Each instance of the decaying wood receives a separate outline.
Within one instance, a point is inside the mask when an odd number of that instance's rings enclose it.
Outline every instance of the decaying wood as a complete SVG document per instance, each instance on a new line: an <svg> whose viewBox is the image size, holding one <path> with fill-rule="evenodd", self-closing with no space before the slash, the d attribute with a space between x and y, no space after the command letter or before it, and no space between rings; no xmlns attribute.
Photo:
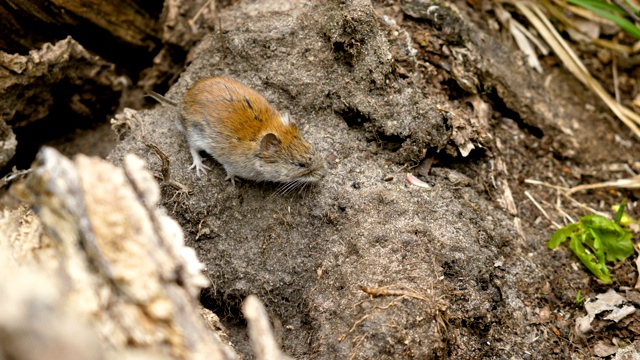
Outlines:
<svg viewBox="0 0 640 360"><path fill-rule="evenodd" d="M31 51L28 55L8 54L0 51L0 118L0 168L7 164L15 153L17 142L14 130L45 118L50 122L46 125L52 128L69 127L70 114L77 114L77 118L82 118L87 122L104 120L106 115L117 108L119 97L129 81L116 73L114 65L90 53L74 40L68 38L53 45L47 44L42 49Z"/></svg>
<svg viewBox="0 0 640 360"><path fill-rule="evenodd" d="M263 304L258 299L255 295L250 295L245 300L242 307L243 314L247 321L250 339L257 360L289 360L291 358L281 352L273 334L268 316Z"/></svg>
<svg viewBox="0 0 640 360"><path fill-rule="evenodd" d="M177 45L183 48L187 49L203 36L213 30L216 2L208 0L182 1L178 0L166 0L164 4L163 12L159 22L162 24L162 33L161 37L163 42Z"/></svg>
<svg viewBox="0 0 640 360"><path fill-rule="evenodd" d="M97 105L96 100L105 101L101 96L117 98L126 84L126 80L117 75L112 64L92 55L73 39L68 38L53 45L47 44L41 49L32 51L27 55L8 54L0 51L0 106L3 110L2 117L6 123L15 128L46 117L50 112L57 98L61 98L72 110L79 114L90 116Z"/></svg>
<svg viewBox="0 0 640 360"><path fill-rule="evenodd" d="M3 122L0 116L0 168L7 164L8 162L15 154L17 143L15 135L10 127Z"/></svg>
<svg viewBox="0 0 640 360"><path fill-rule="evenodd" d="M176 53L186 54L196 42L209 33L213 31L217 11L215 11L216 3L209 0L194 0L190 1L172 0L165 0L159 22L161 28L160 39L165 45L155 55L151 64L144 64L149 67L141 73L137 85L145 91L153 90L158 84L174 82L178 75L183 69L185 59L179 57ZM182 50L176 52L176 47Z"/></svg>
<svg viewBox="0 0 640 360"><path fill-rule="evenodd" d="M21 0L7 0L0 3L0 15L4 20L0 26L0 50L11 52L24 52L37 47L46 42L53 42L65 37L65 29L74 37L73 33L97 36L108 34L126 46L148 48L154 46L154 37L157 41L158 26L156 20L159 4L140 0L120 0L107 2L96 0L85 1L75 0L56 0L48 2Z"/></svg>
<svg viewBox="0 0 640 360"><path fill-rule="evenodd" d="M63 288L61 278L47 276L46 272L33 266L22 264L18 265L12 257L21 253L22 247L15 243L10 244L7 237L0 236L0 305L0 356L4 359L19 359L26 360L49 359L90 360L103 358L95 331L73 315L65 305L66 300L59 290ZM26 214L25 208L12 214L7 211L0 215L0 230L5 236L10 229L12 234L20 234L22 240L37 240L32 237L39 233L37 223L31 214ZM18 232L18 223L27 219L26 225ZM9 251L9 245L15 245L13 255Z"/></svg>
<svg viewBox="0 0 640 360"><path fill-rule="evenodd" d="M17 339L24 330L30 335L16 343L0 342L0 353L23 359L36 359L48 351L57 350L58 358L83 359L99 358L100 353L111 353L114 359L132 350L140 351L144 358L206 359L233 359L237 357L234 350L223 343L218 335L205 325L197 301L200 289L209 284L192 249L184 246L182 231L178 224L157 207L160 196L159 187L140 158L128 156L123 170L99 159L78 155L73 162L50 148L43 148L34 163L33 172L18 191L32 202L39 221L23 208L21 217L7 210L0 217L0 230L7 236L0 239L0 255L17 260L14 267L0 273L0 278L10 277L16 267L34 266L38 275L18 283L2 281L1 301L12 306L0 308L0 327L3 339ZM40 347L34 348L28 344L38 335L45 339ZM29 304L40 304L51 311L39 312L28 309ZM88 319L89 326L79 318Z"/></svg>

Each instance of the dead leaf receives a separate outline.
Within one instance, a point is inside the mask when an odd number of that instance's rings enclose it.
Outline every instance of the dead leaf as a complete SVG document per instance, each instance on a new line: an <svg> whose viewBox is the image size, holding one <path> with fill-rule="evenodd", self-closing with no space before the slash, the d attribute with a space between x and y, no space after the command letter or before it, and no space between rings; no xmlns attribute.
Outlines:
<svg viewBox="0 0 640 360"><path fill-rule="evenodd" d="M606 357L614 354L617 352L618 348L617 346L612 344L608 344L602 341L598 341L595 345L593 351L594 349L594 354L599 357Z"/></svg>

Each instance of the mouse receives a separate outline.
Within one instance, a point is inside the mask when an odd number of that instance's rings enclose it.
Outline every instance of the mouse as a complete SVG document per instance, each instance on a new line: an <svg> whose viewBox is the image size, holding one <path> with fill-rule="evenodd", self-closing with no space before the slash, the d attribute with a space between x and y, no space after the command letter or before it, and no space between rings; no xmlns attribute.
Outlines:
<svg viewBox="0 0 640 360"><path fill-rule="evenodd" d="M203 164L200 151L207 152L225 168L227 179L235 186L235 177L256 181L265 181L300 185L318 183L326 174L326 167L323 159L308 142L304 140L295 121L286 113L282 114L272 107L262 95L240 82L228 77L216 76L201 79L191 86L178 103L154 92L147 94L160 102L179 108L178 128L185 134L193 160L190 169L195 169L198 178L212 168Z"/></svg>

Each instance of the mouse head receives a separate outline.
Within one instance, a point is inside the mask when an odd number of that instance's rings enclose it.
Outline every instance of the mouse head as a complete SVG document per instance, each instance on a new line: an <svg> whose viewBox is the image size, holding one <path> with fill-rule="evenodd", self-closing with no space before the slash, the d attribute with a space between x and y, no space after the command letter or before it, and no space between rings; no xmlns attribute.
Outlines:
<svg viewBox="0 0 640 360"><path fill-rule="evenodd" d="M324 161L320 155L315 151L313 147L302 138L296 125L285 115L282 119L283 126L274 131L266 132L259 141L259 152L258 156L262 161L261 168L267 180L277 182L315 183L322 179L326 173Z"/></svg>

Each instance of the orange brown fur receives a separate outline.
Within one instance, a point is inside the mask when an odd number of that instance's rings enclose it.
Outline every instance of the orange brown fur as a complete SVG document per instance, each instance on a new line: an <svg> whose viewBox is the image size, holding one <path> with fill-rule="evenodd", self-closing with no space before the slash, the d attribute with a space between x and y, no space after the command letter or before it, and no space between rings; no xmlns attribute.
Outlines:
<svg viewBox="0 0 640 360"><path fill-rule="evenodd" d="M314 182L319 180L325 173L324 163L311 146L302 138L296 125L270 106L266 99L253 90L232 79L223 77L204 78L193 85L185 95L180 106L181 124L188 138L197 174L207 168L202 163L198 152L203 149L217 159L225 168L229 177L237 176L259 181L263 180L281 182L299 181L304 182Z"/></svg>

